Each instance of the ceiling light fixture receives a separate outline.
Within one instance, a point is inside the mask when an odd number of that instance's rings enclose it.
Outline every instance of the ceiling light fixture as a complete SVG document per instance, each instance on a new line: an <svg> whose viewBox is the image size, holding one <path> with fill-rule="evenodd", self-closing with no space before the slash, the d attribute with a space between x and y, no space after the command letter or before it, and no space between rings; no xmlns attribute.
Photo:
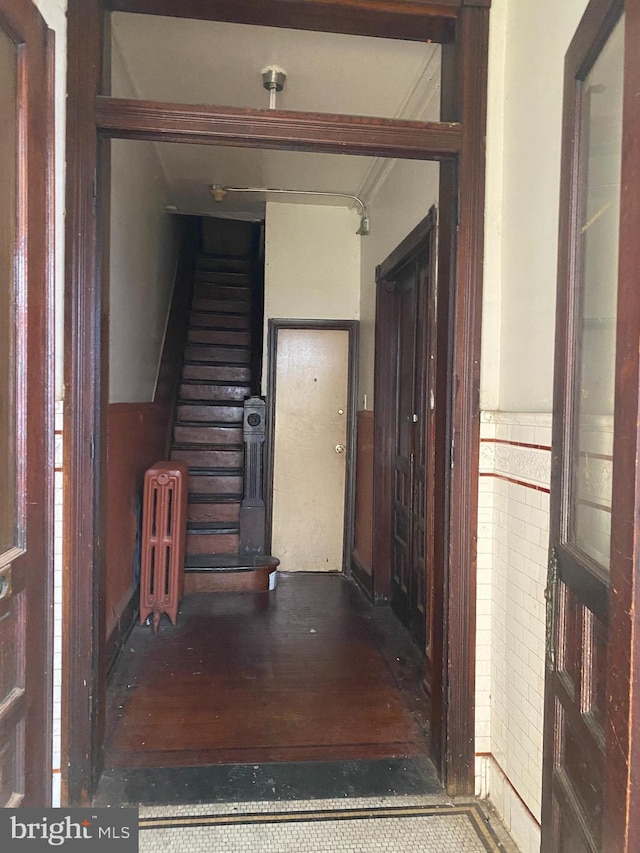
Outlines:
<svg viewBox="0 0 640 853"><path fill-rule="evenodd" d="M262 71L263 86L269 93L269 110L276 110L276 95L283 90L285 81L287 76L286 72L281 68L275 65L266 67Z"/></svg>
<svg viewBox="0 0 640 853"><path fill-rule="evenodd" d="M348 199L358 204L360 211L360 225L356 233L360 236L370 235L370 223L365 204L359 197L351 194L340 192L319 191L261 187L232 187L215 184L209 189L216 202L222 202L228 193L254 193L299 195L340 198Z"/></svg>

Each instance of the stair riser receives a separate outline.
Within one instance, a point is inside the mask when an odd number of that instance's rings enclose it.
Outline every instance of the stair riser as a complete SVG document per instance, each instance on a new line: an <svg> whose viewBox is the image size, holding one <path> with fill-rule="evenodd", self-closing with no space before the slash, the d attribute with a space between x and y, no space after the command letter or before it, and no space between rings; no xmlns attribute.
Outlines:
<svg viewBox="0 0 640 853"><path fill-rule="evenodd" d="M189 328L188 333L188 341L194 343L217 345L250 346L251 340L251 336L248 331L234 330L225 331Z"/></svg>
<svg viewBox="0 0 640 853"><path fill-rule="evenodd" d="M248 315L242 316L234 316L226 314L220 315L214 313L192 312L190 316L190 326L199 328L202 327L207 328L212 327L217 328L247 330L250 325L250 319Z"/></svg>
<svg viewBox="0 0 640 853"><path fill-rule="evenodd" d="M214 522L218 521L227 522L238 522L240 515L240 503L189 503L187 513L187 520L191 522Z"/></svg>
<svg viewBox="0 0 640 853"><path fill-rule="evenodd" d="M241 349L237 350L221 346L213 346L193 344L188 344L185 350L185 359L189 361L208 362L228 362L236 364L248 364L250 360L250 353L248 349Z"/></svg>
<svg viewBox="0 0 640 853"><path fill-rule="evenodd" d="M238 534L199 534L187 533L186 552L189 555L202 554L217 554L232 555L238 553L239 543L239 538Z"/></svg>
<svg viewBox="0 0 640 853"><path fill-rule="evenodd" d="M218 258L207 256L202 256L197 259L196 266L197 271L228 272L243 273L247 274L251 268L251 262L245 259L239 258Z"/></svg>
<svg viewBox="0 0 640 853"><path fill-rule="evenodd" d="M183 367L182 376L183 380L204 380L224 382L228 384L238 384L249 385L250 379L250 369L247 367L238 366L198 364L185 364Z"/></svg>
<svg viewBox="0 0 640 853"><path fill-rule="evenodd" d="M243 440L242 429L211 427L205 427L183 426L176 425L174 428L174 441L177 443L200 444L214 444L218 445L235 444L242 444Z"/></svg>
<svg viewBox="0 0 640 853"><path fill-rule="evenodd" d="M219 406L195 405L182 404L177 407L177 421L200 422L242 423L244 410L243 407L229 406Z"/></svg>
<svg viewBox="0 0 640 853"><path fill-rule="evenodd" d="M224 284L215 284L195 282L193 295L194 299L201 299L230 300L251 302L251 292L250 288L242 286L228 286Z"/></svg>
<svg viewBox="0 0 640 853"><path fill-rule="evenodd" d="M214 592L267 592L269 588L269 569L260 569L255 571L245 572L185 572L185 583L184 590L185 594L209 593Z"/></svg>
<svg viewBox="0 0 640 853"><path fill-rule="evenodd" d="M185 461L192 468L198 467L203 468L240 468L243 466L244 456L242 451L223 451L217 450L213 451L189 449L174 449L171 454L172 460L176 460Z"/></svg>
<svg viewBox="0 0 640 853"><path fill-rule="evenodd" d="M180 390L180 397L184 400L206 400L223 402L226 401L242 401L251 395L248 386L223 386L191 384L182 384Z"/></svg>
<svg viewBox="0 0 640 853"><path fill-rule="evenodd" d="M239 495L243 493L243 479L241 476L203 475L196 475L190 474L189 481L189 491L193 494L202 494Z"/></svg>
<svg viewBox="0 0 640 853"><path fill-rule="evenodd" d="M194 297L192 307L195 312L212 312L220 314L237 314L249 316L251 307L249 302L235 299L229 300L220 300L201 297Z"/></svg>
<svg viewBox="0 0 640 853"><path fill-rule="evenodd" d="M197 269L195 278L196 282L207 282L228 284L233 285L250 286L251 282L251 276L249 271L245 270L217 270Z"/></svg>

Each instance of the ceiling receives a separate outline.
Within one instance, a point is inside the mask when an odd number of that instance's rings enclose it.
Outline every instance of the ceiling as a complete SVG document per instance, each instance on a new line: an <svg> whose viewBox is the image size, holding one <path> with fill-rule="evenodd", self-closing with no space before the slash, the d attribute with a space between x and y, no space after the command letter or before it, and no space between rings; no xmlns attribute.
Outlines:
<svg viewBox="0 0 640 853"><path fill-rule="evenodd" d="M114 80L111 93L115 96L179 103L210 104L267 109L269 96L262 84L261 69L275 64L288 72L284 90L277 96L278 109L437 121L440 72L440 47L412 42L123 13L112 14ZM264 195L231 194L219 205L210 197L209 185L256 186L342 192L370 199L386 173L387 162L364 157L165 143L155 145L169 188L171 203L181 212L256 219L264 217ZM270 196L270 200L347 204L344 200L294 196Z"/></svg>

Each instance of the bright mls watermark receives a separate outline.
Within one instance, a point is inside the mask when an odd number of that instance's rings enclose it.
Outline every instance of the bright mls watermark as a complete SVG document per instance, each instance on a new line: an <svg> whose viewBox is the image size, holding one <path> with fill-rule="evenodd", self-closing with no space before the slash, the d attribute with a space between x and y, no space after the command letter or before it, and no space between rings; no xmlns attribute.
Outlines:
<svg viewBox="0 0 640 853"><path fill-rule="evenodd" d="M85 852L138 853L138 810L133 808L65 809L43 809L25 808L21 809L0 809L0 851L23 852L54 850Z"/></svg>

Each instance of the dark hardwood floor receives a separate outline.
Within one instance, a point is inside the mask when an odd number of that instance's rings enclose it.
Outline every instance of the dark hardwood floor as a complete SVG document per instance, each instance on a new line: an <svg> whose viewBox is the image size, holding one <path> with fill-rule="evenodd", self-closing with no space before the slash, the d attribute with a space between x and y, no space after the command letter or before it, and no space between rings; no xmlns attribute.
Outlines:
<svg viewBox="0 0 640 853"><path fill-rule="evenodd" d="M354 584L338 575L279 575L277 589L269 593L221 593L190 595L183 600L175 629L163 618L158 636L146 626L134 628L112 675L109 690L109 717L105 768L182 768L209 765L409 758L428 756L428 700L421 690L422 656L391 612L385 607L373 608Z"/></svg>

